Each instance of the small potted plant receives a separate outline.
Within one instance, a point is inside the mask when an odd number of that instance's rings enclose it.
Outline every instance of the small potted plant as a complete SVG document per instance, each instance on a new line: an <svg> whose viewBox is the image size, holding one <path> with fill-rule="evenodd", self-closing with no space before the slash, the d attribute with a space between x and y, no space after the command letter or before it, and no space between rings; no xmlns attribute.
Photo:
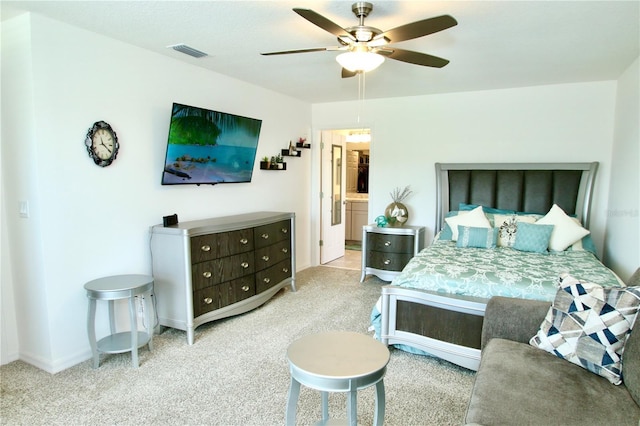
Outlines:
<svg viewBox="0 0 640 426"><path fill-rule="evenodd" d="M271 169L275 169L277 168L276 157L277 156L271 156L270 161L270 167Z"/></svg>
<svg viewBox="0 0 640 426"><path fill-rule="evenodd" d="M310 148L310 144L306 144L306 138L300 137L296 143L296 147L301 148Z"/></svg>
<svg viewBox="0 0 640 426"><path fill-rule="evenodd" d="M283 159L282 155L280 154L279 153L276 157L276 165L277 169L282 169L284 168Z"/></svg>
<svg viewBox="0 0 640 426"><path fill-rule="evenodd" d="M264 156L261 161L260 164L260 169L269 169L270 167L270 163L269 158L268 156Z"/></svg>

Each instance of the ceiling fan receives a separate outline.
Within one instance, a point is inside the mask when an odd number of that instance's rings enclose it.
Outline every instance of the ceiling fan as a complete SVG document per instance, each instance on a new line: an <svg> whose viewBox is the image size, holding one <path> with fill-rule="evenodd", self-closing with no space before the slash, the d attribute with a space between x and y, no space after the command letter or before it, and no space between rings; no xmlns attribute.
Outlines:
<svg viewBox="0 0 640 426"><path fill-rule="evenodd" d="M426 19L403 25L384 32L378 29L364 24L364 20L374 8L370 2L357 2L352 5L352 11L359 20L359 25L343 28L325 17L309 9L293 8L294 12L321 28L336 36L339 46L260 53L265 56L326 51L345 51L336 58L342 66L342 78L351 77L360 72L366 72L378 67L387 58L417 65L440 68L448 64L448 60L427 54L388 46L391 44L421 37L438 32L457 25L457 21L449 15L444 15ZM363 64L368 60L372 60L371 64ZM350 60L358 62L353 64Z"/></svg>

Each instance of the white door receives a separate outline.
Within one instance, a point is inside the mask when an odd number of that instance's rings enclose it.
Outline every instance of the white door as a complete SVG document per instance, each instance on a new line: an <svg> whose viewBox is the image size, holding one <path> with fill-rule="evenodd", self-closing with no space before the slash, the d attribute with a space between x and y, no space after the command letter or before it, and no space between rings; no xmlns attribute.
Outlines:
<svg viewBox="0 0 640 426"><path fill-rule="evenodd" d="M320 263L324 264L336 259L345 255L345 227L346 205L346 147L345 136L331 131L322 131L321 138L321 194L321 230Z"/></svg>

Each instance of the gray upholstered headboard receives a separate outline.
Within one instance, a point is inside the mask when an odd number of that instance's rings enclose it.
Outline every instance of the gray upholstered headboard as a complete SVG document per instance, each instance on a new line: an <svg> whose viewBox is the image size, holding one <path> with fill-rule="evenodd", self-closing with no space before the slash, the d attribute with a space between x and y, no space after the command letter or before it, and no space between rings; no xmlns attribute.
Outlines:
<svg viewBox="0 0 640 426"><path fill-rule="evenodd" d="M436 231L442 228L447 212L457 210L460 203L474 204L523 212L546 214L553 204L557 204L569 215L575 214L585 227L589 227L591 201L598 162L585 163L435 163L437 196L436 207Z"/></svg>

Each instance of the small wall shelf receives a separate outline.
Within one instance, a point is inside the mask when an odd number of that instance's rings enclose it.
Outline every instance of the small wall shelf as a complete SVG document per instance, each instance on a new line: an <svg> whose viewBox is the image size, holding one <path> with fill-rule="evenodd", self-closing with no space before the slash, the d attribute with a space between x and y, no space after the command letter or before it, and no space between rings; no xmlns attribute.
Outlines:
<svg viewBox="0 0 640 426"><path fill-rule="evenodd" d="M284 166L282 168L274 167L270 167L270 163L268 162L261 161L260 164L260 169L263 170L267 170L282 171L286 170L286 163L278 163L281 164Z"/></svg>
<svg viewBox="0 0 640 426"><path fill-rule="evenodd" d="M295 151L295 155L292 155L290 154L288 149L283 149L281 150L281 154L284 158L284 156L297 157L301 157L301 151Z"/></svg>

